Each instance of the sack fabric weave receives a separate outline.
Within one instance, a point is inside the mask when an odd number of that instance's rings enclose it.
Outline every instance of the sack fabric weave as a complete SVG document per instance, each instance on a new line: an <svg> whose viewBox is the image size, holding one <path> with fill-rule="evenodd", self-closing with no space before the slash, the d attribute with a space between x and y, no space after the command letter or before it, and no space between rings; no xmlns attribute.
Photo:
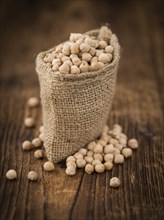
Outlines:
<svg viewBox="0 0 164 220"><path fill-rule="evenodd" d="M120 56L120 46L117 38L115 34L112 34L110 42L114 49L112 63L106 65L101 69L97 71L77 74L76 75L70 74L55 74L47 64L43 60L44 56L49 52L55 49L54 48L44 52L39 53L36 60L36 71L38 75L40 84L40 93L42 106L43 120L45 140L44 144L48 159L53 162L58 162L70 155L76 152L79 148L84 147L91 141L98 137L101 133L104 126L106 124L111 106L114 93L118 67ZM94 30L85 33L92 36L97 36L100 30Z"/></svg>

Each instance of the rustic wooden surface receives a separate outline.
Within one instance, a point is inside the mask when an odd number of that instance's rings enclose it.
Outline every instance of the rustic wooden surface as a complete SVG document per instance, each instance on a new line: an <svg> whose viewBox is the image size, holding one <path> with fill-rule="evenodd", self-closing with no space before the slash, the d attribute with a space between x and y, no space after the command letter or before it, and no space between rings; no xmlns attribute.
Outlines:
<svg viewBox="0 0 164 220"><path fill-rule="evenodd" d="M88 1L84 0L78 1L11 1L1 0L1 61L0 80L1 84L0 117L1 121L0 130L0 189L0 220L21 220L25 219L32 220L65 220L69 219L76 220L112 220L123 219L127 220L156 219L164 219L164 182L163 163L164 159L162 138L163 134L163 104L162 100L163 88L163 20L162 11L163 5L162 1ZM38 80L35 74L35 58L38 52L49 48L68 38L69 32L83 32L98 27L106 22L110 23L112 30L118 35L122 48L122 59L120 64L117 87L112 109L109 118L109 126L116 122L120 123L129 137L136 137L139 141L140 148L135 151L132 158L127 160L123 165L115 166L112 171L101 174L87 175L80 169L75 177L68 177L64 172L65 163L57 164L56 171L49 173L43 172L43 161L34 160L33 152L27 153L21 151L21 144L23 140L33 138L38 134L37 129L41 123L41 110L29 111L26 104L28 97L39 94ZM23 122L26 115L32 115L37 121L36 129L25 129ZM113 189L109 187L109 181L112 176L119 176L122 183L119 189ZM27 182L27 174L29 170L36 170L39 174L39 182ZM10 181L5 178L6 171L11 168L16 169L18 174L17 180Z"/></svg>

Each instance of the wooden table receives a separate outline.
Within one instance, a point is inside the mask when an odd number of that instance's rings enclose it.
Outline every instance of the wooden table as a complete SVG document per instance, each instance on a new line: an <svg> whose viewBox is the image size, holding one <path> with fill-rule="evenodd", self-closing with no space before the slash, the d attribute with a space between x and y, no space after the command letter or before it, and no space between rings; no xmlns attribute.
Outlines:
<svg viewBox="0 0 164 220"><path fill-rule="evenodd" d="M163 56L162 1L98 1L88 1L84 0L78 1L21 1L9 1L1 0L1 86L0 117L1 121L0 130L0 154L0 220L20 220L24 219L39 220L43 219L52 220L64 220L68 219L79 220L112 220L123 219L127 220L144 219L164 219L164 185L163 164L164 158L162 141L163 133L163 104L162 100L163 88L163 71ZM123 165L118 165L110 172L99 174L88 175L80 169L74 177L70 177L65 174L64 163L56 165L56 171L49 173L45 172L42 167L44 161L35 160L32 152L23 152L21 148L22 140L31 139L38 134L37 130L41 123L41 110L30 111L27 107L27 99L31 96L39 95L38 79L35 73L35 58L38 53L55 45L68 38L70 32L82 32L99 27L106 22L110 23L111 28L118 35L122 49L122 57L120 65L116 92L109 118L109 125L120 123L129 137L136 137L139 141L139 149L133 153L133 157L125 161ZM23 124L24 116L32 115L36 120L37 124L35 129L26 129ZM118 176L121 181L120 189L113 189L109 187L109 181L112 176ZM28 170L36 170L39 175L39 181L30 183L27 179ZM13 181L7 180L5 176L6 171L12 168L17 170L18 178Z"/></svg>

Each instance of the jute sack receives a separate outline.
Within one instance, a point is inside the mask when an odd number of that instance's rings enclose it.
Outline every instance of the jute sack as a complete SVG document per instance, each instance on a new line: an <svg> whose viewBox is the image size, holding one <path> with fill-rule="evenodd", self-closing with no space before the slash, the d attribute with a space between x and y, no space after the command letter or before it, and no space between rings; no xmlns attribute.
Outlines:
<svg viewBox="0 0 164 220"><path fill-rule="evenodd" d="M110 42L114 48L113 61L100 70L92 72L87 72L74 75L72 74L55 74L47 64L43 61L44 55L53 50L54 48L44 52L39 53L36 60L36 71L38 74L40 85L40 93L42 106L43 120L45 139L44 143L48 159L53 162L58 162L70 155L76 152L79 148L84 147L91 141L98 137L107 121L113 98L115 87L117 72L120 56L120 46L117 38L115 34L112 34ZM86 33L93 36L97 36L100 30L94 30Z"/></svg>

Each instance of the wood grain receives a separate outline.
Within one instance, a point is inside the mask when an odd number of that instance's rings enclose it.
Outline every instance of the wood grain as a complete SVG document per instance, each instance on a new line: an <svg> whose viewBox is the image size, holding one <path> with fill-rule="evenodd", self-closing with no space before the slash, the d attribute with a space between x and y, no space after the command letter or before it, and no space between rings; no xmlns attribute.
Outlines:
<svg viewBox="0 0 164 220"><path fill-rule="evenodd" d="M0 220L21 220L25 219L32 220L65 220L69 219L76 220L101 220L114 219L137 220L164 219L164 182L163 163L164 159L163 138L163 28L162 1L100 1L86 0L54 1L19 1L1 0L1 49L0 96L0 139L1 143L0 152ZM72 177L65 175L64 162L56 165L56 171L47 174L42 167L44 160L36 160L33 156L34 152L26 153L21 150L22 140L34 138L38 134L37 130L41 123L41 110L29 110L26 103L29 96L39 95L39 89L37 77L35 73L35 58L38 52L49 48L68 38L69 32L82 32L99 27L106 22L110 23L111 28L118 35L122 48L122 55L119 72L116 92L109 118L109 125L120 123L129 137L136 137L139 141L140 148L133 153L133 157L127 160L122 166L118 165L110 172L101 174L86 175L82 169L78 171L76 176ZM36 120L37 124L35 129L26 129L23 124L24 116L32 115ZM112 176L119 176L122 184L119 189L113 189L109 187L109 181ZM36 170L39 175L39 181L32 183L27 181L27 174L29 170ZM11 168L16 169L18 174L17 180L9 181L5 178L6 171Z"/></svg>

